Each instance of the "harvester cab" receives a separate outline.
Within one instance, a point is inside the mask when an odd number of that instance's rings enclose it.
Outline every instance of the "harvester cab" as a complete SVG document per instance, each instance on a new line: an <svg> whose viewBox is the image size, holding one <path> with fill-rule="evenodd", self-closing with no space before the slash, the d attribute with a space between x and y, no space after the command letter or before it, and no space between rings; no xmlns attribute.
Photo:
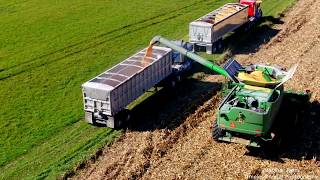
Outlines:
<svg viewBox="0 0 320 180"><path fill-rule="evenodd" d="M240 0L239 3L244 4L249 6L248 15L248 17L255 17L253 18L260 19L258 18L262 17L262 11L260 6L262 2L261 0Z"/></svg>
<svg viewBox="0 0 320 180"><path fill-rule="evenodd" d="M216 120L213 125L213 138L216 140L240 143L250 146L258 147L265 142L271 141L274 137L274 134L270 131L275 118L280 108L284 93L283 84L291 78L295 72L298 65L295 65L287 71L275 66L270 66L261 64L257 64L245 66L241 66L237 61L231 59L225 64L224 68L233 80L233 85L227 89L228 93L219 107Z"/></svg>

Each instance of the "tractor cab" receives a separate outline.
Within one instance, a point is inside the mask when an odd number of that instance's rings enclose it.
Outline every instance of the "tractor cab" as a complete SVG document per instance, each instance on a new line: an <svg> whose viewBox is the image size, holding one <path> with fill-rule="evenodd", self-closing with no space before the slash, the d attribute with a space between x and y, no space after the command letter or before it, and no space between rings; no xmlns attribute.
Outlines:
<svg viewBox="0 0 320 180"><path fill-rule="evenodd" d="M249 6L248 15L248 17L253 17L257 19L260 19L258 18L262 17L262 11L260 7L260 4L263 2L259 0L240 0L239 2L242 4L247 5Z"/></svg>

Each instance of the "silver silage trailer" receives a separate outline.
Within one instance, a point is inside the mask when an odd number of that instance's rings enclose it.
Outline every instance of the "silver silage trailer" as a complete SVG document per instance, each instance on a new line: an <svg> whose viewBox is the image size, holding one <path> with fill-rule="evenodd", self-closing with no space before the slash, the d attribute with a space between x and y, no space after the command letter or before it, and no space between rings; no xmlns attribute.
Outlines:
<svg viewBox="0 0 320 180"><path fill-rule="evenodd" d="M126 106L132 102L146 91L167 77L172 73L171 63L171 49L163 47L154 46L152 57L144 59L146 48L99 75L92 79L82 85L85 115L85 118L88 123L98 123L105 124L109 127L114 128L120 126L122 118L120 114L125 110Z"/></svg>
<svg viewBox="0 0 320 180"><path fill-rule="evenodd" d="M248 22L248 6L238 3L229 3L194 21L189 24L189 41L194 44L200 46L205 46L208 54L212 54L212 51L214 51L218 48L220 48L216 46L221 46L221 41L224 35L235 30L247 22Z"/></svg>

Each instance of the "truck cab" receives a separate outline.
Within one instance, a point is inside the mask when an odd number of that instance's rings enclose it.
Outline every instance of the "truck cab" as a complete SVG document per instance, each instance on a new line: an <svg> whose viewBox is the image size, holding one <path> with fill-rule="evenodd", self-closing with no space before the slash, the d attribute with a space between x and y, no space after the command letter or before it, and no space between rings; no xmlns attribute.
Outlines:
<svg viewBox="0 0 320 180"><path fill-rule="evenodd" d="M249 18L254 17L252 18L258 19L262 17L262 11L260 5L263 2L259 0L239 0L239 3L246 5L248 5L249 6L248 15Z"/></svg>

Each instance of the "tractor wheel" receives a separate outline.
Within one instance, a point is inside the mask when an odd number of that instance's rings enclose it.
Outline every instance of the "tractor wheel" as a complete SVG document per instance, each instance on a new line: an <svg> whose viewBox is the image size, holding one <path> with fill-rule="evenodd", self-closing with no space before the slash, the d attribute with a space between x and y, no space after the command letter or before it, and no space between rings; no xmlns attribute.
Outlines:
<svg viewBox="0 0 320 180"><path fill-rule="evenodd" d="M219 139L222 135L223 137L223 131L218 125L217 121L216 120L213 124L212 131L212 136L215 141L219 141Z"/></svg>
<svg viewBox="0 0 320 180"><path fill-rule="evenodd" d="M282 139L278 134L274 139L270 141L264 142L261 143L261 149L270 156L278 156L281 149Z"/></svg>

